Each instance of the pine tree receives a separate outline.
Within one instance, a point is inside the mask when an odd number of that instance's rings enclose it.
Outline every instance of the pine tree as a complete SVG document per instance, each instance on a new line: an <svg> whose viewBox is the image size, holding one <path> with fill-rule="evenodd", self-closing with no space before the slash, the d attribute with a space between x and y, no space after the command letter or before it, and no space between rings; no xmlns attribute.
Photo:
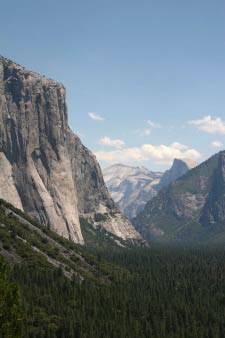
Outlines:
<svg viewBox="0 0 225 338"><path fill-rule="evenodd" d="M22 337L22 326L23 320L19 292L17 286L9 282L8 277L6 264L3 258L0 255L0 337L5 338L18 338Z"/></svg>

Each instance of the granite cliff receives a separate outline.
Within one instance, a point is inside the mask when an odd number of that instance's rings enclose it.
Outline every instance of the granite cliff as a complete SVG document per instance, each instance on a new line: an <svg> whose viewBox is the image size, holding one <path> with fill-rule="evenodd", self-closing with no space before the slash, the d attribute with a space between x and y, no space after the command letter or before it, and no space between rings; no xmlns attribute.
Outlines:
<svg viewBox="0 0 225 338"><path fill-rule="evenodd" d="M173 163L170 169L166 170L161 179L159 185L159 190L160 190L167 187L172 183L182 176L184 175L191 169L196 165L189 160L174 159Z"/></svg>
<svg viewBox="0 0 225 338"><path fill-rule="evenodd" d="M221 152L219 156L218 162L218 166L212 178L212 187L208 196L206 202L202 211L200 219L201 223L205 226L211 226L219 224L225 229L225 152Z"/></svg>
<svg viewBox="0 0 225 338"><path fill-rule="evenodd" d="M50 227L59 234L72 240L77 243L84 244L80 226L79 218L83 217L91 220L95 227L102 227L109 232L125 240L138 240L142 238L129 222L118 210L110 196L104 182L100 168L94 155L82 144L80 140L71 130L68 125L65 88L62 84L30 71L5 58L0 57L0 198L4 199ZM99 214L104 216L96 218Z"/></svg>

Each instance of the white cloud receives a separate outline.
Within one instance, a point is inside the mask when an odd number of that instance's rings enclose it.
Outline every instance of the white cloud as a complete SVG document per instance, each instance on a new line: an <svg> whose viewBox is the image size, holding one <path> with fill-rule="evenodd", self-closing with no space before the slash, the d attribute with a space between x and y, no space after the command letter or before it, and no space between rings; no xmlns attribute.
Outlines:
<svg viewBox="0 0 225 338"><path fill-rule="evenodd" d="M213 141L211 144L212 147L217 148L221 148L223 145L223 143L219 141Z"/></svg>
<svg viewBox="0 0 225 338"><path fill-rule="evenodd" d="M178 150L184 150L188 149L188 146L185 145L178 142L175 142L171 144L171 147Z"/></svg>
<svg viewBox="0 0 225 338"><path fill-rule="evenodd" d="M155 128L161 128L161 125L150 120L148 120L147 123L150 127Z"/></svg>
<svg viewBox="0 0 225 338"><path fill-rule="evenodd" d="M106 136L102 138L99 141L100 144L107 146L114 147L119 149L123 147L125 144L126 143L122 140L118 139L112 139L109 137Z"/></svg>
<svg viewBox="0 0 225 338"><path fill-rule="evenodd" d="M196 150L188 147L177 142L175 142L167 146L163 145L156 146L151 144L144 144L139 147L126 148L118 150L106 152L107 151L98 151L95 153L98 159L99 160L111 164L120 162L130 164L136 164L148 161L152 161L159 165L171 165L174 158L185 159L191 159L196 162L202 155Z"/></svg>
<svg viewBox="0 0 225 338"><path fill-rule="evenodd" d="M88 115L91 119L98 121L102 121L106 119L100 115L97 114L93 112L89 112Z"/></svg>
<svg viewBox="0 0 225 338"><path fill-rule="evenodd" d="M152 130L157 128L161 128L161 125L150 120L146 121L147 123L147 127L144 129L138 129L134 131L135 134L139 134L141 136L145 136L143 137L150 136L152 134Z"/></svg>
<svg viewBox="0 0 225 338"><path fill-rule="evenodd" d="M219 117L213 119L210 115L208 116L206 116L201 119L193 120L188 122L189 124L197 126L199 130L205 131L205 132L213 134L213 133L224 134L225 134L225 121L224 121Z"/></svg>

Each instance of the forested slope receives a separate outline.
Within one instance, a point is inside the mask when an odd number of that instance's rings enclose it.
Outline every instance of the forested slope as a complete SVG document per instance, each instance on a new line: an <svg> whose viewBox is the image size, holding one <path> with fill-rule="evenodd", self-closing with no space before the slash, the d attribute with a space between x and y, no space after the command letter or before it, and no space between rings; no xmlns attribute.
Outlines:
<svg viewBox="0 0 225 338"><path fill-rule="evenodd" d="M15 294L16 324L21 323L24 338L181 338L225 338L225 249L221 247L202 247L194 248L182 246L178 247L158 246L153 245L149 248L124 248L113 245L114 241L104 243L100 241L106 236L96 233L86 233L89 245L84 248L59 236L31 220L1 200L0 215L0 244L1 254L7 259L10 272L7 283ZM20 326L13 325L17 333L10 336L1 331L1 338L20 337ZM1 278L0 293L4 292L5 288ZM0 315L1 329L6 317ZM14 323L13 316L10 323Z"/></svg>

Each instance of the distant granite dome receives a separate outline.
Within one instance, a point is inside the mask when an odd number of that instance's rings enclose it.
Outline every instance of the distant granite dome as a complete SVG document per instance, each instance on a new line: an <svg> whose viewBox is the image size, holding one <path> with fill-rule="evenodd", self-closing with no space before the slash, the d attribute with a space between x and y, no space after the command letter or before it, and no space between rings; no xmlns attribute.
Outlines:
<svg viewBox="0 0 225 338"><path fill-rule="evenodd" d="M175 158L173 162L172 167L164 173L163 177L161 178L160 185L160 189L164 188L168 186L173 182L185 174L196 165L189 160L185 160L177 159Z"/></svg>
<svg viewBox="0 0 225 338"><path fill-rule="evenodd" d="M142 238L129 222L118 210L110 196L104 182L100 168L94 155L82 144L80 140L70 129L68 124L65 89L63 85L38 74L30 71L7 59L0 57L0 186L0 198L5 199L41 222L49 225L56 232L78 243L84 244L79 218L83 217L91 219L95 226L101 226L109 232L125 240L138 240ZM95 214L104 214L100 222L96 221Z"/></svg>
<svg viewBox="0 0 225 338"><path fill-rule="evenodd" d="M167 188L160 191L157 196L147 203L144 210L132 221L136 228L140 231L144 238L162 240L208 241L219 242L223 243L225 236L225 151L222 151L191 170L173 183Z"/></svg>

